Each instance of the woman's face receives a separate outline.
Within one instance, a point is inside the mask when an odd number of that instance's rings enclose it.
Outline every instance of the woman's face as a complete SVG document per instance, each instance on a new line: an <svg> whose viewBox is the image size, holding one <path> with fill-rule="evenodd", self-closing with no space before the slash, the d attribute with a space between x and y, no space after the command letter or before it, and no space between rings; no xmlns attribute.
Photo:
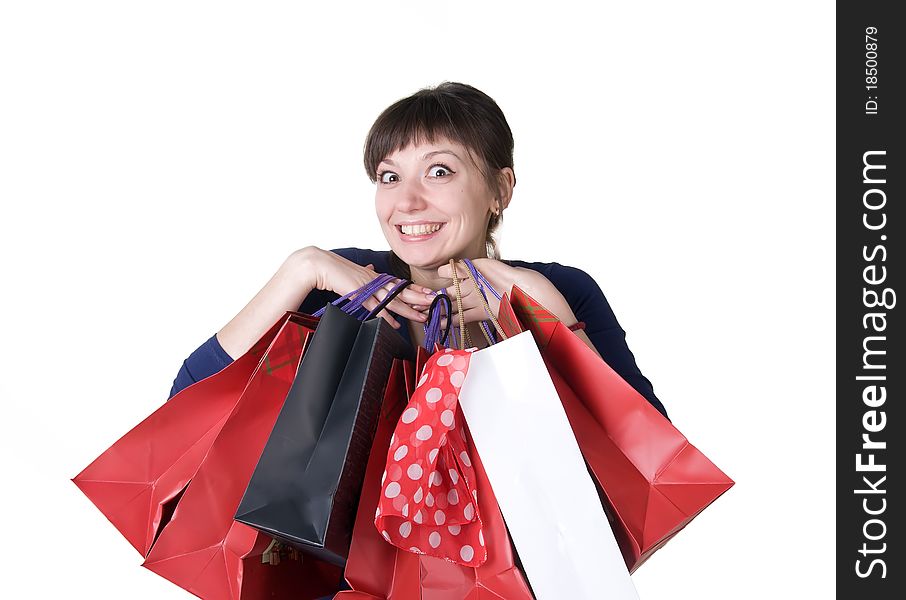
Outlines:
<svg viewBox="0 0 906 600"><path fill-rule="evenodd" d="M486 256L486 232L491 212L495 205L495 194L489 189L481 172L465 147L442 138L432 143L412 144L384 158L378 167L375 202L377 215L386 238L392 250L410 266L425 269L435 269L447 263L450 258L474 258Z"/></svg>

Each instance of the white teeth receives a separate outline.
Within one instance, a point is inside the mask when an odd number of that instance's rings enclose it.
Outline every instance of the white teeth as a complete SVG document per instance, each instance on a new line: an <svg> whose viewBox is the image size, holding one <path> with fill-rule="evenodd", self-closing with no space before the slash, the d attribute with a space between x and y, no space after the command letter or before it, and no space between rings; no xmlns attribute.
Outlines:
<svg viewBox="0 0 906 600"><path fill-rule="evenodd" d="M424 235L432 233L440 229L442 225L440 224L422 224L418 225L401 225L400 228L403 234L408 235Z"/></svg>

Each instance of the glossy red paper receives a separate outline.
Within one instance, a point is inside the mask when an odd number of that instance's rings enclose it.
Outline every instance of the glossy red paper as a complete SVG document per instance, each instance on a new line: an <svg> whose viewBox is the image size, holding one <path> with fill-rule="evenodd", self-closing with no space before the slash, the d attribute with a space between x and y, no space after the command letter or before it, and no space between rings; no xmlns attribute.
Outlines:
<svg viewBox="0 0 906 600"><path fill-rule="evenodd" d="M142 565L205 600L230 600L261 598L305 600L329 594L336 590L341 577L342 569L307 557L302 560L285 559L276 564L262 564L261 555L272 538L232 519L296 374L305 341L312 331L289 321L276 339L295 351L285 353L277 368L266 369L265 376L253 377L185 491L171 520L164 528Z"/></svg>
<svg viewBox="0 0 906 600"><path fill-rule="evenodd" d="M515 286L510 299L505 295L501 305L501 323L513 333L521 326L531 330L560 397L581 450L606 501L616 536L628 568L633 571L698 514L735 483L688 441L680 431L551 313Z"/></svg>
<svg viewBox="0 0 906 600"><path fill-rule="evenodd" d="M218 373L184 389L123 436L72 480L143 556L147 555L159 532L167 503L179 495L194 475L248 385L288 361L299 360L299 333L292 342L284 332L285 341L274 344L289 314L271 328L250 350ZM291 312L299 326L314 328L318 320Z"/></svg>

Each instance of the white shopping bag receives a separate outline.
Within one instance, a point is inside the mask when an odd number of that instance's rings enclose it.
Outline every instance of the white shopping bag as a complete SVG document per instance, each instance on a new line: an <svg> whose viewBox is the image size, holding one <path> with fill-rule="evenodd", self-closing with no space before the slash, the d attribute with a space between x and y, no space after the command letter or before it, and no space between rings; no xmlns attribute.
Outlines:
<svg viewBox="0 0 906 600"><path fill-rule="evenodd" d="M460 393L460 405L532 589L538 600L588 599L638 600L638 596L563 408L531 333L525 332L472 354L468 371Z"/></svg>

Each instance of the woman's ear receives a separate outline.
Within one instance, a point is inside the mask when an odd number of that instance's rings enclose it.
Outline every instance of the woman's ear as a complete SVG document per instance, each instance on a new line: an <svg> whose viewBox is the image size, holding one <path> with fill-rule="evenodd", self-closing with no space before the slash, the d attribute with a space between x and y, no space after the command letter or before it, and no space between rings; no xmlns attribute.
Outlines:
<svg viewBox="0 0 906 600"><path fill-rule="evenodd" d="M497 201L501 211L507 208L512 198L514 188L516 181L514 170L509 167L504 167L498 171L498 178Z"/></svg>

